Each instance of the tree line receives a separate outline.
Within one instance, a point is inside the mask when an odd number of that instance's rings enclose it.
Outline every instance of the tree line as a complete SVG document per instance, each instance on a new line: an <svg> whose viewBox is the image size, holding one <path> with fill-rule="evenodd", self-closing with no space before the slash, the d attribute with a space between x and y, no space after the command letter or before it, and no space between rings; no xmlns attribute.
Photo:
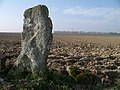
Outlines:
<svg viewBox="0 0 120 90"><path fill-rule="evenodd" d="M81 34L85 35L83 34L90 35L120 35L120 33L116 32L94 32L90 31L92 32L88 31L90 32L80 31L54 31L54 34L73 34L77 35Z"/></svg>

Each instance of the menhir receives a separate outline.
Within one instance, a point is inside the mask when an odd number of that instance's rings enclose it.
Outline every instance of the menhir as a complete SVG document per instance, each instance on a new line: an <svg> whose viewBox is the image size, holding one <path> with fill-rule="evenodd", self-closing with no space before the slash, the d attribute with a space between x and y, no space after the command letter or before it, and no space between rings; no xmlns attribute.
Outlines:
<svg viewBox="0 0 120 90"><path fill-rule="evenodd" d="M32 8L27 9L24 13L24 22L22 36L22 43L21 48L22 46L21 52L15 63L15 64L10 72L11 73L15 75L21 73L26 72L24 71L29 71L34 74L39 74L43 75L45 72L47 68L47 64L46 64L50 48L50 47L52 43L52 22L50 18L49 17L49 12L47 7L43 5L39 5Z"/></svg>

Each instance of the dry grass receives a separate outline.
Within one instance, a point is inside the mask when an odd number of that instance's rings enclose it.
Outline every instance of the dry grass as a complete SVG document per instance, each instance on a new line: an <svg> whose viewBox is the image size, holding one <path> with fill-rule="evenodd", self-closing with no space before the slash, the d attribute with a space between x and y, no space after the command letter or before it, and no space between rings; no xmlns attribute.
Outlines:
<svg viewBox="0 0 120 90"><path fill-rule="evenodd" d="M120 45L120 36L105 35L54 35L54 40L57 41L72 42L84 42L93 43L105 45Z"/></svg>
<svg viewBox="0 0 120 90"><path fill-rule="evenodd" d="M1 40L6 41L19 41L21 37L21 34L19 33L0 33L0 41L3 41Z"/></svg>
<svg viewBox="0 0 120 90"><path fill-rule="evenodd" d="M67 42L84 42L93 43L107 45L120 45L120 36L116 35L118 36L112 35L61 35L53 34L54 41ZM3 40L3 41L7 40L14 41L19 41L21 37L21 34L19 33L0 33L0 41Z"/></svg>

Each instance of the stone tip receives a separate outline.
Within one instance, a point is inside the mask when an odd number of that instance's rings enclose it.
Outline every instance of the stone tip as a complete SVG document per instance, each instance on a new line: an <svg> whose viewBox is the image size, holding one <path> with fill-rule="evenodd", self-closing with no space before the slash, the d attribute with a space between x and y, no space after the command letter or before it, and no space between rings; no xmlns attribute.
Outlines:
<svg viewBox="0 0 120 90"><path fill-rule="evenodd" d="M47 16L48 17L49 16L49 12L47 6L43 5L39 5L35 6L26 10L25 9L24 16L25 18L31 16L31 14L35 14L37 10L38 11L41 12L42 17L43 16Z"/></svg>

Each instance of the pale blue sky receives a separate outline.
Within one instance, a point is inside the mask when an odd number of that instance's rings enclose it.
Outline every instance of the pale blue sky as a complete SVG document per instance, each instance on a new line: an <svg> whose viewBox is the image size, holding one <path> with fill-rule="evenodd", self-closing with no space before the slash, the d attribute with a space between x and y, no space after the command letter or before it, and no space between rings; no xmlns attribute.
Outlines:
<svg viewBox="0 0 120 90"><path fill-rule="evenodd" d="M39 4L43 4L47 6L49 8L50 12L50 16L52 19L54 27L53 31L64 31L71 30L78 31L76 30L83 31L88 31L107 32L119 32L120 34L120 0L0 0L0 32L20 32L24 29L22 28L23 22L23 14L25 10L26 9L35 6Z"/></svg>

